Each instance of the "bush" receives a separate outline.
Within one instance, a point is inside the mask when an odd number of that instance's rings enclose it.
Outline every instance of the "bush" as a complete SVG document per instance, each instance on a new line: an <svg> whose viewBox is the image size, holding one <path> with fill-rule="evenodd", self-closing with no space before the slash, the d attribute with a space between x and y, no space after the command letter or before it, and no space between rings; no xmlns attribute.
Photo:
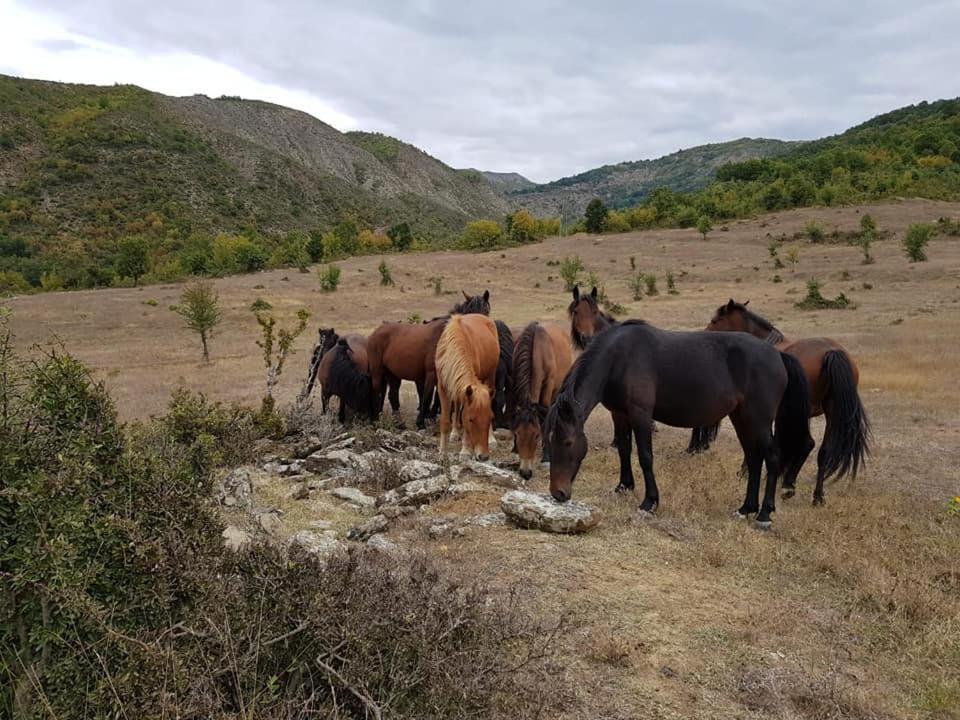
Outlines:
<svg viewBox="0 0 960 720"><path fill-rule="evenodd" d="M337 291L340 282L341 274L341 270L336 264L329 264L324 271L318 271L320 282L322 292L328 293Z"/></svg>
<svg viewBox="0 0 960 720"><path fill-rule="evenodd" d="M259 312L266 311L272 309L272 305L268 302L259 297L258 297L250 304L249 309L253 312Z"/></svg>
<svg viewBox="0 0 960 720"><path fill-rule="evenodd" d="M806 310L825 309L843 309L851 306L850 300L842 293L835 299L831 300L823 297L820 291L822 285L815 279L810 279L807 284L807 295L801 300L794 305L798 308Z"/></svg>
<svg viewBox="0 0 960 720"><path fill-rule="evenodd" d="M0 295L9 295L30 292L32 288L27 280L20 272L7 270L7 271L0 270Z"/></svg>
<svg viewBox="0 0 960 720"><path fill-rule="evenodd" d="M914 224L909 227L903 241L903 245L910 262L919 262L928 260L925 249L934 231L934 225L922 224Z"/></svg>
<svg viewBox="0 0 960 720"><path fill-rule="evenodd" d="M603 227L605 232L616 233L628 232L631 228L629 221L624 213L615 211L610 211L605 219Z"/></svg>
<svg viewBox="0 0 960 720"><path fill-rule="evenodd" d="M433 292L435 296L440 296L443 292L443 276L435 276L430 278L431 283L433 288Z"/></svg>
<svg viewBox="0 0 960 720"><path fill-rule="evenodd" d="M391 240L387 235L369 230L362 230L358 235L360 248L364 252L378 252L386 250L391 247Z"/></svg>
<svg viewBox="0 0 960 720"><path fill-rule="evenodd" d="M641 272L637 272L631 276L628 285L632 292L632 300L637 301L642 300L643 296L643 291L645 286L644 279L645 275Z"/></svg>
<svg viewBox="0 0 960 720"><path fill-rule="evenodd" d="M668 290L668 294L673 295L680 294L676 288L674 272L670 271L666 271L666 282Z"/></svg>
<svg viewBox="0 0 960 720"><path fill-rule="evenodd" d="M707 240L707 234L714 228L710 219L707 215L701 215L697 222L697 231L703 236L703 240Z"/></svg>
<svg viewBox="0 0 960 720"><path fill-rule="evenodd" d="M646 295L651 296L655 296L659 294L656 275L652 274L648 274L643 277L646 290Z"/></svg>
<svg viewBox="0 0 960 720"><path fill-rule="evenodd" d="M565 290L571 291L578 285L580 273L585 269L582 261L578 255L572 258L566 257L561 261L559 273L564 282Z"/></svg>
<svg viewBox="0 0 960 720"><path fill-rule="evenodd" d="M413 235L408 223L404 222L395 225L388 229L387 234L395 248L399 251L403 252L409 249L413 241Z"/></svg>
<svg viewBox="0 0 960 720"><path fill-rule="evenodd" d="M937 222L937 229L940 234L950 236L960 236L960 220L956 220L945 217L940 217Z"/></svg>
<svg viewBox="0 0 960 720"><path fill-rule="evenodd" d="M587 232L597 234L603 232L608 214L608 210L604 203L597 197L588 203L585 212L585 227Z"/></svg>
<svg viewBox="0 0 960 720"><path fill-rule="evenodd" d="M804 232L813 243L820 243L824 241L826 236L824 229L818 222L811 220L805 226Z"/></svg>
<svg viewBox="0 0 960 720"><path fill-rule="evenodd" d="M380 286L394 286L395 284L394 280L393 280L391 271L385 260L382 259L378 267L378 271L380 275Z"/></svg>
<svg viewBox="0 0 960 720"><path fill-rule="evenodd" d="M502 229L499 224L491 220L477 220L468 222L463 232L463 243L466 248L471 249L478 249L482 250L495 248L499 243L502 237Z"/></svg>

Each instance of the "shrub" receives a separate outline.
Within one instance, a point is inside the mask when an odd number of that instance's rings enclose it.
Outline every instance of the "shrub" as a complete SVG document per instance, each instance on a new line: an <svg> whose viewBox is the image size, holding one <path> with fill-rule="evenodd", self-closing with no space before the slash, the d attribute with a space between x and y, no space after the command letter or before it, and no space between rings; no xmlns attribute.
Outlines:
<svg viewBox="0 0 960 720"><path fill-rule="evenodd" d="M632 300L637 301L642 300L644 287L645 287L644 276L643 272L637 272L631 276L628 285L632 292Z"/></svg>
<svg viewBox="0 0 960 720"><path fill-rule="evenodd" d="M30 284L20 272L8 270L0 270L0 295L5 295L30 292L31 288Z"/></svg>
<svg viewBox="0 0 960 720"><path fill-rule="evenodd" d="M668 294L673 295L680 294L676 288L674 272L670 271L666 271L666 282L668 290Z"/></svg>
<svg viewBox="0 0 960 720"><path fill-rule="evenodd" d="M394 286L395 284L394 280L393 280L391 271L385 260L382 259L378 267L378 271L380 275L380 286Z"/></svg>
<svg viewBox="0 0 960 720"><path fill-rule="evenodd" d="M520 244L527 244L542 239L543 235L541 233L542 229L539 222L525 209L519 209L507 218L510 220L508 225L510 238L513 242Z"/></svg>
<svg viewBox="0 0 960 720"><path fill-rule="evenodd" d="M272 305L268 302L259 297L257 297L251 304L249 307L250 310L254 312L261 312L273 309L272 308Z"/></svg>
<svg viewBox="0 0 960 720"><path fill-rule="evenodd" d="M655 296L659 294L656 275L652 274L648 274L644 276L644 281L646 289L646 295L651 296Z"/></svg>
<svg viewBox="0 0 960 720"><path fill-rule="evenodd" d="M362 230L359 234L359 241L360 249L366 252L373 252L386 250L391 247L391 240L387 235L369 230Z"/></svg>
<svg viewBox="0 0 960 720"><path fill-rule="evenodd" d="M324 271L318 271L318 275L320 280L321 291L327 293L335 292L338 288L341 276L341 270L336 264L329 264Z"/></svg>
<svg viewBox="0 0 960 720"><path fill-rule="evenodd" d="M565 290L572 291L578 285L581 273L584 269L583 263L578 255L573 257L564 257L560 264L559 275L563 279Z"/></svg>
<svg viewBox="0 0 960 720"><path fill-rule="evenodd" d="M706 241L708 233L714 228L710 219L707 215L701 215L697 221L697 230L702 236L704 241Z"/></svg>
<svg viewBox="0 0 960 720"><path fill-rule="evenodd" d="M630 256L629 258L629 262L631 270L634 271L636 270L636 265L635 256Z"/></svg>
<svg viewBox="0 0 960 720"><path fill-rule="evenodd" d="M919 262L928 260L925 249L933 233L934 229L933 225L920 223L911 225L908 229L903 241L903 245L907 256L911 262Z"/></svg>
<svg viewBox="0 0 960 720"><path fill-rule="evenodd" d="M940 234L950 236L960 236L960 221L945 217L940 217L937 222L937 229Z"/></svg>
<svg viewBox="0 0 960 720"><path fill-rule="evenodd" d="M440 296L443 292L443 276L435 276L430 278L431 283L433 288L433 292L435 296Z"/></svg>
<svg viewBox="0 0 960 720"><path fill-rule="evenodd" d="M61 290L64 285L63 280L59 275L54 272L45 272L41 274L40 282L41 288L46 292Z"/></svg>
<svg viewBox="0 0 960 720"><path fill-rule="evenodd" d="M139 279L148 272L148 243L143 237L126 237L119 242L115 264L117 271L121 276L131 278L135 287L138 283Z"/></svg>
<svg viewBox="0 0 960 720"><path fill-rule="evenodd" d="M842 293L835 299L831 300L823 297L820 291L822 285L815 279L810 279L807 284L807 295L801 300L794 305L798 308L806 310L823 309L843 309L851 306L850 300Z"/></svg>
<svg viewBox="0 0 960 720"><path fill-rule="evenodd" d="M200 335L203 351L203 362L209 362L208 339L213 330L220 322L222 318L218 295L210 282L197 280L187 286L181 295L179 304L173 308L184 320L187 327Z"/></svg>
<svg viewBox="0 0 960 720"><path fill-rule="evenodd" d="M281 421L274 411L273 390L278 381L284 367L286 359L296 338L305 330L310 314L304 307L297 312L297 324L291 329L282 328L276 331L276 319L272 316L257 312L256 318L261 330L261 339L256 342L263 352L264 364L267 371L266 386L259 419L261 425L273 435L278 435L283 430Z"/></svg>
<svg viewBox="0 0 960 720"><path fill-rule="evenodd" d="M605 220L603 226L604 232L618 233L630 231L631 227L630 224L624 213L616 211L610 211Z"/></svg>
<svg viewBox="0 0 960 720"><path fill-rule="evenodd" d="M804 232L813 243L820 243L824 241L826 236L823 227L818 222L811 220L806 224Z"/></svg>
<svg viewBox="0 0 960 720"><path fill-rule="evenodd" d="M774 240L768 244L768 253L774 262L774 269L782 269L784 266L779 256L780 243Z"/></svg>
<svg viewBox="0 0 960 720"><path fill-rule="evenodd" d="M795 271L795 267L799 261L799 252L798 248L794 246L787 249L786 257L791 266L791 272Z"/></svg>
<svg viewBox="0 0 960 720"><path fill-rule="evenodd" d="M598 198L594 198L588 204L586 208L584 217L585 221L585 227L587 232L596 234L601 233L604 229L608 214L608 210L604 203Z"/></svg>
<svg viewBox="0 0 960 720"><path fill-rule="evenodd" d="M477 220L468 222L463 232L463 243L466 248L471 249L490 249L496 247L502 238L502 229L497 222L490 220Z"/></svg>
<svg viewBox="0 0 960 720"><path fill-rule="evenodd" d="M395 248L402 252L408 250L412 244L413 240L413 235L408 223L404 222L395 225L388 229L387 234Z"/></svg>

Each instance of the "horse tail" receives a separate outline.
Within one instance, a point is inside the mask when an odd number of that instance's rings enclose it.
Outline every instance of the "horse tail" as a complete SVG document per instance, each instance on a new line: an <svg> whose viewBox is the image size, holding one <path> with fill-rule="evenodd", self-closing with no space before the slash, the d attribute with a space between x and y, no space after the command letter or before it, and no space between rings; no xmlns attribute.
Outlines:
<svg viewBox="0 0 960 720"><path fill-rule="evenodd" d="M720 424L719 422L711 426L700 427L692 429L691 438L686 451L688 454L695 455L709 450L711 444L715 441L719 430Z"/></svg>
<svg viewBox="0 0 960 720"><path fill-rule="evenodd" d="M336 346L331 350L334 354L329 373L328 384L330 394L338 396L346 406L357 412L366 412L372 405L372 385L370 375L360 371L352 359L352 353L346 340L341 338Z"/></svg>
<svg viewBox="0 0 960 720"><path fill-rule="evenodd" d="M859 469L864 464L869 453L870 423L857 391L857 385L849 358L842 350L831 350L824 354L820 375L825 378L825 389L824 406L827 416L826 432L821 446L820 467L824 479L835 475L839 478L849 473L855 479Z"/></svg>
<svg viewBox="0 0 960 720"><path fill-rule="evenodd" d="M495 324L497 329L499 348L499 358L496 376L496 389L494 403L495 426L500 427L509 427L508 420L510 403L509 399L512 395L512 366L514 343L512 334L508 326L503 321L497 320Z"/></svg>
<svg viewBox="0 0 960 720"><path fill-rule="evenodd" d="M780 352L781 359L787 372L788 382L778 409L775 422L775 442L780 456L781 466L787 468L796 463L802 463L809 451L812 441L810 430L811 403L809 382L801 364L794 356Z"/></svg>

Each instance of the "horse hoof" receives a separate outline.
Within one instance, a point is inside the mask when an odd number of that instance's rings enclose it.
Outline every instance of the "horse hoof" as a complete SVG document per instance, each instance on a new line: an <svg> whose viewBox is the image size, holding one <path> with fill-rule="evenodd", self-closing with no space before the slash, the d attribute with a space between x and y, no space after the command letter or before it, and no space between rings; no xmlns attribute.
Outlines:
<svg viewBox="0 0 960 720"><path fill-rule="evenodd" d="M633 515L632 521L637 523L641 523L648 520L652 520L654 518L654 514L645 510L639 507Z"/></svg>
<svg viewBox="0 0 960 720"><path fill-rule="evenodd" d="M734 512L733 517L736 520L745 520L749 518L749 514L743 514L738 510Z"/></svg>
<svg viewBox="0 0 960 720"><path fill-rule="evenodd" d="M757 529L766 531L771 529L772 525L772 521L768 520L767 521L755 520L755 526Z"/></svg>
<svg viewBox="0 0 960 720"><path fill-rule="evenodd" d="M814 497L812 504L816 507L825 505L825 499L822 497Z"/></svg>
<svg viewBox="0 0 960 720"><path fill-rule="evenodd" d="M613 491L617 494L623 494L629 492L633 492L634 488L626 486L622 484L618 484Z"/></svg>
<svg viewBox="0 0 960 720"><path fill-rule="evenodd" d="M792 498L795 494L795 488L791 487L783 488L781 495L782 499L787 499Z"/></svg>

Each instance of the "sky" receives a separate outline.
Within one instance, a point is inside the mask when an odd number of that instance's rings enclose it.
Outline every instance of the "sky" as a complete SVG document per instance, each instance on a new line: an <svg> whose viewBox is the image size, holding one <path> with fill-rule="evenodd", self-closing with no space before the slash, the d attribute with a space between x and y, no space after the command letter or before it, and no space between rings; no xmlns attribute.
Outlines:
<svg viewBox="0 0 960 720"><path fill-rule="evenodd" d="M452 166L521 173L540 183L609 163L658 157L683 148L744 137L809 139L839 132L877 114L918 101L960 96L960 0L940 2L730 0L653 2L601 0L357 0L338 2L315 0L0 0L0 74L95 84L131 83L170 95L231 95L266 100L303 110L343 131L357 129L387 133L418 146Z"/></svg>

